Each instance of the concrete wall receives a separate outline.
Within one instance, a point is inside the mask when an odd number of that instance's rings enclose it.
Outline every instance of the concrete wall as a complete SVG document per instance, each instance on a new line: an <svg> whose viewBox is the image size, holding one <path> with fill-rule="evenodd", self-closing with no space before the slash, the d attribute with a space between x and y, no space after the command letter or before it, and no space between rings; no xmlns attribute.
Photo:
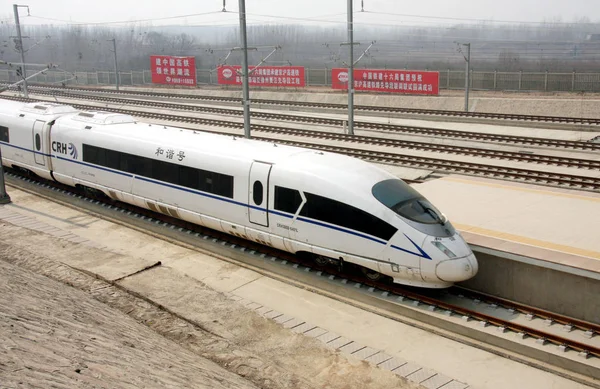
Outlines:
<svg viewBox="0 0 600 389"><path fill-rule="evenodd" d="M600 306L599 302L600 290L600 280L556 270L545 268L495 255L479 252L473 248L479 262L479 272L475 278L461 284L465 287L496 296L512 300L565 315L600 324Z"/></svg>

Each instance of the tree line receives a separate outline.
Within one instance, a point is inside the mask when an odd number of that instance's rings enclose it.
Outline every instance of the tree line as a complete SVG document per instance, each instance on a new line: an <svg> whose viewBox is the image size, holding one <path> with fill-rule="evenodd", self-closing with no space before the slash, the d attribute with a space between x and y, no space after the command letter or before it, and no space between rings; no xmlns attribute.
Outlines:
<svg viewBox="0 0 600 389"><path fill-rule="evenodd" d="M463 43L471 43L471 68L476 70L569 72L574 71L597 71L600 57L600 25L583 18L573 23L553 20L534 25L526 24L499 25L494 23L458 24L448 26L364 28L356 26L355 41L360 43L355 49L355 58L359 57L367 47L371 45L357 66L368 68L400 68L439 70L458 70L464 68L465 60ZM114 62L111 39L116 38L119 66L123 71L149 69L149 55L195 56L197 68L212 69L221 64L241 64L241 52L229 50L240 45L238 26L218 27L202 26L198 27L182 26L159 27L145 24L135 24L127 27L110 27L78 25L23 25L23 31L27 63L53 63L68 71L85 71L112 70ZM256 64L273 50L267 65L292 65L316 68L346 67L348 59L345 27L318 27L289 24L275 25L253 25L248 27L249 64ZM0 59L10 62L20 62L14 22L4 21L0 25Z"/></svg>

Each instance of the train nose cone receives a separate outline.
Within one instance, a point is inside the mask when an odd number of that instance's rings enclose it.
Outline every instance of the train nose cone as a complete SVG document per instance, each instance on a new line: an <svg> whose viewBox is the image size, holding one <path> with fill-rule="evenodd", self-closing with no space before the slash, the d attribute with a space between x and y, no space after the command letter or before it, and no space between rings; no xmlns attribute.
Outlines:
<svg viewBox="0 0 600 389"><path fill-rule="evenodd" d="M478 262L474 254L470 254L472 255L468 256L472 269L472 277L473 277L477 274L478 270Z"/></svg>
<svg viewBox="0 0 600 389"><path fill-rule="evenodd" d="M436 268L436 275L440 280L448 282L458 282L467 280L475 276L478 270L478 264L475 255L471 254L461 258L447 260L439 263Z"/></svg>

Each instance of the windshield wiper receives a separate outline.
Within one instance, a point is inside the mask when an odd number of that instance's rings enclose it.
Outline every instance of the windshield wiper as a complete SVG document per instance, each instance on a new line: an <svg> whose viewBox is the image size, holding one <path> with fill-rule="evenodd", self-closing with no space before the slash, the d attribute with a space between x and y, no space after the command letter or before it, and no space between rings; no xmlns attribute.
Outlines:
<svg viewBox="0 0 600 389"><path fill-rule="evenodd" d="M433 208L426 206L423 202L419 201L419 203L423 208L423 209L427 212L432 216L434 220L442 225L444 225L444 221L440 216Z"/></svg>

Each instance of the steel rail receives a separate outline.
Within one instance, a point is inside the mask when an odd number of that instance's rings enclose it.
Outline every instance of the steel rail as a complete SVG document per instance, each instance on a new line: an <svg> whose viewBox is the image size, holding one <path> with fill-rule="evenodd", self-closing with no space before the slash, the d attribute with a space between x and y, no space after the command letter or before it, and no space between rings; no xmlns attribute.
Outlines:
<svg viewBox="0 0 600 389"><path fill-rule="evenodd" d="M416 168L427 169L448 173L457 173L478 175L488 177L511 179L516 179L526 182L542 183L587 189L596 191L600 189L600 178L543 172L531 170L505 167L447 160L425 157L420 157L343 147L284 140L276 140L268 138L259 138L255 139L333 152L356 157L362 159L376 162L397 164Z"/></svg>
<svg viewBox="0 0 600 389"><path fill-rule="evenodd" d="M463 287L456 286L448 290L453 294L467 296L472 299L477 299L483 302L505 308L514 310L524 314L535 316L547 320L589 332L591 337L594 334L600 334L600 324L597 324L563 315L529 305L517 303L513 301L495 296L479 292Z"/></svg>
<svg viewBox="0 0 600 389"><path fill-rule="evenodd" d="M528 145L561 148L577 150L600 150L600 143L556 139L484 133L415 126L398 125L382 123L361 121L355 121L355 128L360 130L381 131L422 136L444 137L474 141L482 141L502 143L513 145ZM128 99L113 97L79 94L60 91L50 92L38 92L34 93L78 99L84 98L90 100L102 101L117 104L125 104L205 113L222 115L239 116L243 114L242 110L217 107L212 107L184 104L177 104L153 101ZM339 119L300 115L282 114L252 111L250 115L254 118L334 126L339 128L343 128L344 120Z"/></svg>
<svg viewBox="0 0 600 389"><path fill-rule="evenodd" d="M352 156L369 161L398 164L404 166L432 170L447 173L459 173L506 179L517 179L523 182L543 183L558 186L590 190L596 191L600 189L600 178L556 173L551 173L525 169L514 168L457 161L451 161L435 158L414 156L368 150L277 139L255 136L254 139L328 151ZM105 108L106 111L128 114L162 120L174 120L180 122L225 127L237 127L230 122L200 118L187 117L158 113L141 112L114 108ZM70 104L75 107L86 110L94 107L77 104ZM253 129L267 128L271 130L271 126L256 125ZM237 123L238 128L242 123Z"/></svg>
<svg viewBox="0 0 600 389"><path fill-rule="evenodd" d="M583 159L516 152L450 145L439 143L430 143L369 136L358 136L329 131L323 131L288 128L254 124L251 130L299 136L341 141L410 149L479 157L560 166L591 169L600 169L600 161ZM181 122L188 122L192 119L195 124L207 124L213 126L239 128L243 128L243 124L224 120L200 118L192 118L183 116L135 111L122 110L118 112L159 119L163 119ZM78 104L72 104L76 107L89 110L95 107ZM105 107L105 110L116 112L114 108ZM110 98L102 97L102 99L110 100ZM595 145L600 149L600 144Z"/></svg>
<svg viewBox="0 0 600 389"><path fill-rule="evenodd" d="M306 130L256 125L252 128L256 130L340 140L398 147L422 150L435 151L457 154L479 156L502 159L541 163L591 169L600 168L600 161L586 160L572 158L548 156L459 146L402 140L368 136L358 136L324 131ZM487 139L496 139L513 143L536 143L540 145L561 146L571 148L596 149L600 150L600 144L528 137L514 137L502 135L463 132L444 130L446 133L441 132L434 128L424 128L373 123L357 122L357 127L369 127L397 132L402 131L412 132L421 131L429 132L433 135L447 134L448 131L452 137L464 137L473 136L476 140ZM97 100L109 102L161 108L230 115L240 115L242 111L230 109L166 103L162 102L144 101L123 99L100 96L90 96L92 100ZM329 125L342 126L342 120L336 119L257 112L253 112L252 116L257 118ZM81 99L82 95L66 93L60 95ZM239 126L239 123L231 122L232 127ZM181 120L180 115L176 120Z"/></svg>
<svg viewBox="0 0 600 389"><path fill-rule="evenodd" d="M593 126L600 125L600 118L562 117L563 116L541 115L511 114L502 113L470 112L447 110L440 110L394 107L386 107L366 105L355 105L354 109L358 111L369 112L378 112L402 114L412 114L434 116L489 119L493 120L516 121L544 122L583 125ZM163 92L125 91L109 91L102 89L83 87L72 88L70 87L64 87L63 89L101 93L160 97L173 98L182 98L195 100L216 101L236 103L241 103L241 99L234 97L226 97L210 96L191 94L174 94ZM344 104L330 103L304 102L266 99L258 99L256 98L251 101L256 104L283 106L290 106L333 109L338 110L346 110L348 106ZM57 89L59 88L36 85L39 87L44 87L50 89Z"/></svg>

